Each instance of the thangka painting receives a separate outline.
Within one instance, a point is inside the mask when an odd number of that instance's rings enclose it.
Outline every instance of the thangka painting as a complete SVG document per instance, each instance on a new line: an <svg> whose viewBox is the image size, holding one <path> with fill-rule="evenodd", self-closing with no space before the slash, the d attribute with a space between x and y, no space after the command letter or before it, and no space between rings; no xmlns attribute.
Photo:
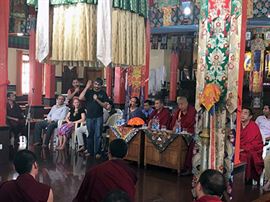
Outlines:
<svg viewBox="0 0 270 202"><path fill-rule="evenodd" d="M180 3L179 1L178 4L172 5L165 7L161 7L159 4L155 3L151 6L150 7L150 21L151 27L171 26L178 25L185 25L198 24L199 20L199 9L197 5L196 5L191 1L187 1ZM185 8L190 9L190 15L187 11L188 14L185 14L184 12Z"/></svg>

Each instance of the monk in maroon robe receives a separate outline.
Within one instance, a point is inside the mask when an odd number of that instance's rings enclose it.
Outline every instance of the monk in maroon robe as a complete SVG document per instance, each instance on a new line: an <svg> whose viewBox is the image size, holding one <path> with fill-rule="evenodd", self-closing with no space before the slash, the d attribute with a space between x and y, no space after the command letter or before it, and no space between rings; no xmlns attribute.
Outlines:
<svg viewBox="0 0 270 202"><path fill-rule="evenodd" d="M177 100L178 104L178 109L174 112L171 123L170 124L170 129L176 132L177 122L180 126L181 124L181 129L186 131L191 134L194 134L195 130L194 125L195 127L196 117L196 112L195 108L188 103L187 97L183 96L179 96ZM195 145L195 141L193 139L188 146L187 152L184 164L184 167L181 173L181 175L187 175L191 174L192 166L193 150Z"/></svg>
<svg viewBox="0 0 270 202"><path fill-rule="evenodd" d="M223 176L219 171L211 169L207 169L209 170L206 170L201 174L199 179L194 189L195 189L195 193L197 198L194 202L221 202L221 197L222 197L225 190L225 180Z"/></svg>
<svg viewBox="0 0 270 202"><path fill-rule="evenodd" d="M193 134L195 129L194 128L195 124L196 112L195 108L193 106L189 105L187 98L183 96L182 96L177 99L178 104L178 109L173 113L172 120L170 124L170 129L175 131L177 120L180 124L181 122L181 128L186 130L188 133Z"/></svg>
<svg viewBox="0 0 270 202"><path fill-rule="evenodd" d="M127 145L125 141L121 139L115 139L110 143L109 148L109 160L91 169L87 172L78 192L76 197L74 198L73 202L99 202L103 201L106 196L113 190L122 190L128 194L131 200L131 201L135 201L135 197L137 177L135 172L126 164L123 159L127 153Z"/></svg>
<svg viewBox="0 0 270 202"><path fill-rule="evenodd" d="M0 184L0 201L7 202L38 202L36 201L43 202L53 202L53 196L52 189L47 185L37 182L35 179L38 173L38 167L36 161L36 157L34 153L28 150L20 150L16 155L14 159L14 165L16 170L19 174L16 180L8 181Z"/></svg>
<svg viewBox="0 0 270 202"><path fill-rule="evenodd" d="M159 123L159 127L166 126L166 128L169 128L171 119L171 117L170 113L168 109L164 107L164 101L162 99L156 98L155 101L155 109L151 114L149 117L149 121L148 125L150 129L153 122L153 119L158 119Z"/></svg>
<svg viewBox="0 0 270 202"><path fill-rule="evenodd" d="M253 114L252 113L251 109L247 108L243 108L242 110L241 117L241 126L240 147L240 161L245 162L247 163L246 168L245 176L247 182L253 179L257 181L258 181L263 170L264 166L264 162L262 157L263 147L263 142L261 134L259 128L255 122L251 120Z"/></svg>

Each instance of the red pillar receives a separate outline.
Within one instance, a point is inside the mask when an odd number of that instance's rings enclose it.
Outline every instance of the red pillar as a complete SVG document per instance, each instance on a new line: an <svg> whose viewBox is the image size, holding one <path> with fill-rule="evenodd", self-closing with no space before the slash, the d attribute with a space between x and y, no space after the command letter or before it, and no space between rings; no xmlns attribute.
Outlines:
<svg viewBox="0 0 270 202"><path fill-rule="evenodd" d="M169 101L176 101L177 85L177 70L179 61L178 54L177 52L173 51L171 54L170 72L170 86Z"/></svg>
<svg viewBox="0 0 270 202"><path fill-rule="evenodd" d="M0 78L0 98L1 96L0 103L0 109L1 107L0 114L0 126L5 126L6 124L6 99L8 80L8 42L9 22L9 15L10 9L9 5L10 1L8 0L3 0L5 1L0 1L0 9L1 7L0 16L0 73L1 71Z"/></svg>
<svg viewBox="0 0 270 202"><path fill-rule="evenodd" d="M16 76L16 96L22 96L22 62L23 64L22 60L22 56L23 54L22 50L17 50L16 53L16 67L17 71Z"/></svg>
<svg viewBox="0 0 270 202"><path fill-rule="evenodd" d="M108 96L108 97L112 97L112 77L113 71L112 67L108 66L107 68L106 66L106 92Z"/></svg>
<svg viewBox="0 0 270 202"><path fill-rule="evenodd" d="M45 75L45 98L52 99L50 98L55 98L55 65L47 64L44 65Z"/></svg>
<svg viewBox="0 0 270 202"><path fill-rule="evenodd" d="M28 102L33 106L41 106L42 104L42 64L37 61L35 56L36 48L36 33L35 29L36 21L36 15L32 15L30 20L31 30L30 29L29 48L29 54L30 74L30 86L28 98Z"/></svg>
<svg viewBox="0 0 270 202"><path fill-rule="evenodd" d="M243 84L244 72L244 65L245 45L245 36L246 32L247 14L247 0L243 0L242 3L242 28L241 33L240 52L239 70L238 83L238 105L237 109L236 128L236 132L235 151L235 158L234 160L235 164L241 163L240 162L240 141L241 121L242 101Z"/></svg>
<svg viewBox="0 0 270 202"><path fill-rule="evenodd" d="M146 24L146 52L145 69L145 76L144 93L145 99L148 99L149 77L150 61L150 45L151 31L149 19L147 19Z"/></svg>
<svg viewBox="0 0 270 202"><path fill-rule="evenodd" d="M125 72L124 68L119 67L115 67L115 75L114 92L114 103L117 104L124 104L125 102Z"/></svg>

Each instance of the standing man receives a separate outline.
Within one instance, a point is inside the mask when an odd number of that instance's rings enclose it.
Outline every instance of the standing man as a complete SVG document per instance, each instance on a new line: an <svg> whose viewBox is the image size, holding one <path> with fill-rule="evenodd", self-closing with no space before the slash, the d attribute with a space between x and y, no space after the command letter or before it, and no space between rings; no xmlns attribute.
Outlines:
<svg viewBox="0 0 270 202"><path fill-rule="evenodd" d="M85 100L86 102L86 107L87 111L86 120L87 127L89 134L87 141L88 152L92 155L94 155L98 160L100 157L100 147L101 137L103 125L103 108L109 108L109 105L107 104L109 101L108 97L105 91L104 92L101 88L103 84L103 80L101 78L97 78L94 82L93 87L91 90L90 88L92 84L92 81L88 81L86 86L82 92L79 97L80 100Z"/></svg>
<svg viewBox="0 0 270 202"><path fill-rule="evenodd" d="M247 107L243 107L242 109L241 118L241 124L240 145L240 161L245 162L247 162L245 175L247 184L251 184L253 179L254 180L259 181L261 173L263 172L264 167L263 158L262 160L263 147L263 143L261 134L259 128L255 122L251 120L253 115L251 109Z"/></svg>
<svg viewBox="0 0 270 202"><path fill-rule="evenodd" d="M263 110L263 115L259 116L256 120L256 123L259 127L263 139L268 138L270 137L270 104L265 104Z"/></svg>

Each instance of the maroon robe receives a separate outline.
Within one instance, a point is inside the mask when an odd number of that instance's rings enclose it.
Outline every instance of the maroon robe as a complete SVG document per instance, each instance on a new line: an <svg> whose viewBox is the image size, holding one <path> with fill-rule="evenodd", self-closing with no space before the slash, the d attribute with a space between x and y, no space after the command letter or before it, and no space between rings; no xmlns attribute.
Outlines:
<svg viewBox="0 0 270 202"><path fill-rule="evenodd" d="M220 198L218 196L206 195L204 196L203 196L193 202L222 202Z"/></svg>
<svg viewBox="0 0 270 202"><path fill-rule="evenodd" d="M43 184L36 181L32 175L28 174L22 174L15 180L7 181L1 184L0 187L0 201L11 202L16 202L20 201L27 202L47 202L49 196L50 188L48 185Z"/></svg>
<svg viewBox="0 0 270 202"><path fill-rule="evenodd" d="M73 200L73 202L101 202L106 196L111 191L119 189L126 192L130 196L131 201L135 201L135 193L136 191L135 186L137 181L137 177L135 172L121 159L115 160L110 160L103 163L91 169L87 172L78 192L76 197Z"/></svg>
<svg viewBox="0 0 270 202"><path fill-rule="evenodd" d="M196 111L194 107L190 105L188 105L187 113L185 114L181 113L181 126L182 130L184 128L188 130L186 131L194 135L194 130L196 114ZM170 129L172 130L175 126L177 120L179 116L180 110L181 109L177 109L174 113L172 117L172 120L170 124Z"/></svg>
<svg viewBox="0 0 270 202"><path fill-rule="evenodd" d="M155 117L157 117L159 120L160 129L164 124L168 129L170 125L171 116L170 113L168 109L163 107L159 113L158 114L158 110L154 110L149 117L149 120L151 120Z"/></svg>
<svg viewBox="0 0 270 202"><path fill-rule="evenodd" d="M182 130L183 128L187 129L187 132L193 134L194 134L195 130L194 128L196 120L196 111L194 107L190 105L188 105L187 113L185 114L181 113L181 126ZM183 169L183 170L187 171L191 171L192 167L193 150L195 145L195 141L193 139L188 146L184 164ZM177 121L179 117L180 109L179 109L174 112L173 116L170 126L171 131L175 126L176 122Z"/></svg>
<svg viewBox="0 0 270 202"><path fill-rule="evenodd" d="M256 180L258 181L263 170L264 166L264 162L262 157L263 147L263 143L261 134L259 128L255 122L251 120L245 128L241 128L240 145L240 149L245 151L240 151L240 161L245 162L247 162L245 175L247 180L252 179Z"/></svg>

